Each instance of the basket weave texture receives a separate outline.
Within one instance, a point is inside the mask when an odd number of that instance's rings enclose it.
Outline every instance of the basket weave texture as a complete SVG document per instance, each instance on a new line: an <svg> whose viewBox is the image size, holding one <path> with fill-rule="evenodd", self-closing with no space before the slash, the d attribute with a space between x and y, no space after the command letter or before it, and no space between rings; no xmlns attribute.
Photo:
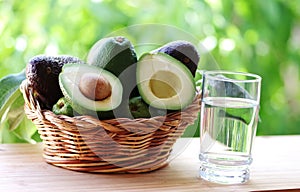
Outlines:
<svg viewBox="0 0 300 192"><path fill-rule="evenodd" d="M36 126L43 142L44 146L43 156L46 162L61 167L71 170L87 172L110 173L115 172L140 173L153 171L168 165L168 158L172 150L172 147L175 142L183 133L187 126L193 124L197 117L200 109L200 94L197 94L192 104L182 111L178 112L170 113L165 116L158 116L150 118L141 118L137 119L121 118L102 120L89 116L80 116L70 117L63 115L55 115L52 111L41 109L39 103L34 97L34 90L28 84L25 79L20 87L25 101L25 112L27 116Z"/></svg>

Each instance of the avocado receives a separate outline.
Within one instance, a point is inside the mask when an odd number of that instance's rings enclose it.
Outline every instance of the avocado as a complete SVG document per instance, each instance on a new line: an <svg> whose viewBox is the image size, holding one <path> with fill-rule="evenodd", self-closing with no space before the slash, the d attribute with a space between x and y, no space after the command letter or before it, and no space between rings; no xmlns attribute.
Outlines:
<svg viewBox="0 0 300 192"><path fill-rule="evenodd" d="M55 113L57 115L66 115L72 117L73 115L73 109L71 105L65 97L61 97L53 107L52 109L53 113Z"/></svg>
<svg viewBox="0 0 300 192"><path fill-rule="evenodd" d="M138 97L134 97L129 100L129 105L130 111L133 117L136 118L148 118L158 116L162 116L166 115L167 111L167 110L160 109L150 106L143 100L141 96L136 96Z"/></svg>
<svg viewBox="0 0 300 192"><path fill-rule="evenodd" d="M159 52L154 54L146 53L141 56L137 65L137 83L139 92L145 102L149 105L153 107L161 109L174 110L179 110L184 108L192 102L195 96L196 91L195 84L192 73L190 71L186 66L174 58L164 53Z"/></svg>
<svg viewBox="0 0 300 192"><path fill-rule="evenodd" d="M137 57L133 46L130 41L126 38L121 36L117 36L113 37L107 37L101 39L93 45L88 54L87 58L87 62L89 65L93 65L104 69L109 71L119 78L124 88L124 94L123 92L124 99L128 99L130 97L138 96L138 91L135 87L136 83L136 69Z"/></svg>
<svg viewBox="0 0 300 192"><path fill-rule="evenodd" d="M97 114L101 116L101 112L110 111L114 109L119 106L122 100L122 96L123 88L121 83L117 77L113 74L105 70L95 66L86 65L76 64L67 64L63 66L62 71L59 76L59 84L63 94L66 98L71 104L73 109L78 113L84 115L95 115Z"/></svg>
<svg viewBox="0 0 300 192"><path fill-rule="evenodd" d="M182 63L187 66L187 67L191 72L194 77L195 77L196 72L200 58L199 54L195 46L191 43L187 41L181 40L176 40L178 41L173 41L168 43L157 49L152 51L151 53L155 53L160 52L165 53L180 61Z"/></svg>
<svg viewBox="0 0 300 192"><path fill-rule="evenodd" d="M136 97L134 97L129 100L129 105L130 111L133 117L136 118L147 118L151 117L151 115L149 111L148 105L144 102L140 96Z"/></svg>
<svg viewBox="0 0 300 192"><path fill-rule="evenodd" d="M52 106L64 95L60 89L58 79L59 74L61 71L64 64L69 63L81 63L82 61L78 58L73 56L67 55L51 56L41 55L37 55L29 60L26 69L26 77L28 81L28 85L33 88L35 92L34 95L38 100L40 104L43 109L52 109Z"/></svg>
<svg viewBox="0 0 300 192"><path fill-rule="evenodd" d="M87 57L87 63L90 65L94 65L107 70L111 72L118 77L123 71L131 65L136 63L137 59L136 54L133 47L131 43L127 38L119 36L115 37L111 37L103 38L96 42L90 50Z"/></svg>
<svg viewBox="0 0 300 192"><path fill-rule="evenodd" d="M129 105L129 99L133 97L139 96L139 92L136 83L136 69L137 57L133 46L131 42L127 38L120 36L116 36L110 37L103 38L98 41L93 45L88 54L87 59L87 64L99 67L109 71L118 77L122 84L123 88L122 102L117 109L116 108L110 116L113 118L124 117L131 118L132 116L130 112Z"/></svg>

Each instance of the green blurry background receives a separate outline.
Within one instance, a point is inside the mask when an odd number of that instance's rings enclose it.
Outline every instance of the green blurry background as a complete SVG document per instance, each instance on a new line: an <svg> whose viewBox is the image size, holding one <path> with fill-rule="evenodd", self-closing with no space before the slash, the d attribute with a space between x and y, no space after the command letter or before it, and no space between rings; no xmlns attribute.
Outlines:
<svg viewBox="0 0 300 192"><path fill-rule="evenodd" d="M300 1L272 0L239 0L233 1L211 0L167 0L163 1L145 0L141 1L129 0L100 0L82 1L62 0L58 1L42 0L0 0L0 78L8 74L20 72L25 66L27 61L32 57L39 54L70 54L81 58L85 58L90 47L99 39L119 29L138 24L162 24L176 28L190 34L204 46L220 69L249 72L261 75L263 79L262 88L260 117L261 121L258 126L257 135L300 134L300 83L299 79L300 65ZM130 38L137 42L151 35L151 31L133 36ZM200 64L201 69L209 68L210 63L204 59Z"/></svg>

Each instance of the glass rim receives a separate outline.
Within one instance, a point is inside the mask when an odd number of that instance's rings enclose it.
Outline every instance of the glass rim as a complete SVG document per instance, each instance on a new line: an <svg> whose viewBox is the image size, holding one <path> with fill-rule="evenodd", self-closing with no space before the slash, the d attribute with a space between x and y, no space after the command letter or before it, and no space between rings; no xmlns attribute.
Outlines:
<svg viewBox="0 0 300 192"><path fill-rule="evenodd" d="M209 71L203 71L202 75L204 76L202 77L208 78L212 80L226 81L233 82L250 82L248 83L255 82L261 82L262 77L256 74L245 72L228 71L226 70L213 70ZM215 76L211 76L215 74L221 74L227 75L225 74L235 75L239 75L244 76L251 77L254 79L246 79L242 80L236 79L226 78L226 79Z"/></svg>

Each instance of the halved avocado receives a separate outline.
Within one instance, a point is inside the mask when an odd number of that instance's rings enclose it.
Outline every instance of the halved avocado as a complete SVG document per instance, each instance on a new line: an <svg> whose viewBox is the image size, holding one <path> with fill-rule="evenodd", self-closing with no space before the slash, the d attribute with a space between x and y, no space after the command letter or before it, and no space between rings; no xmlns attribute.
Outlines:
<svg viewBox="0 0 300 192"><path fill-rule="evenodd" d="M105 70L98 67L94 66L79 64L65 64L59 76L59 83L61 88L64 95L70 102L72 106L75 111L81 114L88 114L92 112L105 111L109 111L114 109L118 107L122 100L122 96L123 88L121 83L117 77L111 73Z"/></svg>
<svg viewBox="0 0 300 192"><path fill-rule="evenodd" d="M192 74L188 68L183 64L179 61L172 57L164 53L155 53L157 54L145 53L140 59L137 65L137 79L138 89L144 101L151 106L161 109L176 110L183 109L192 102L195 96L196 90L195 85Z"/></svg>

